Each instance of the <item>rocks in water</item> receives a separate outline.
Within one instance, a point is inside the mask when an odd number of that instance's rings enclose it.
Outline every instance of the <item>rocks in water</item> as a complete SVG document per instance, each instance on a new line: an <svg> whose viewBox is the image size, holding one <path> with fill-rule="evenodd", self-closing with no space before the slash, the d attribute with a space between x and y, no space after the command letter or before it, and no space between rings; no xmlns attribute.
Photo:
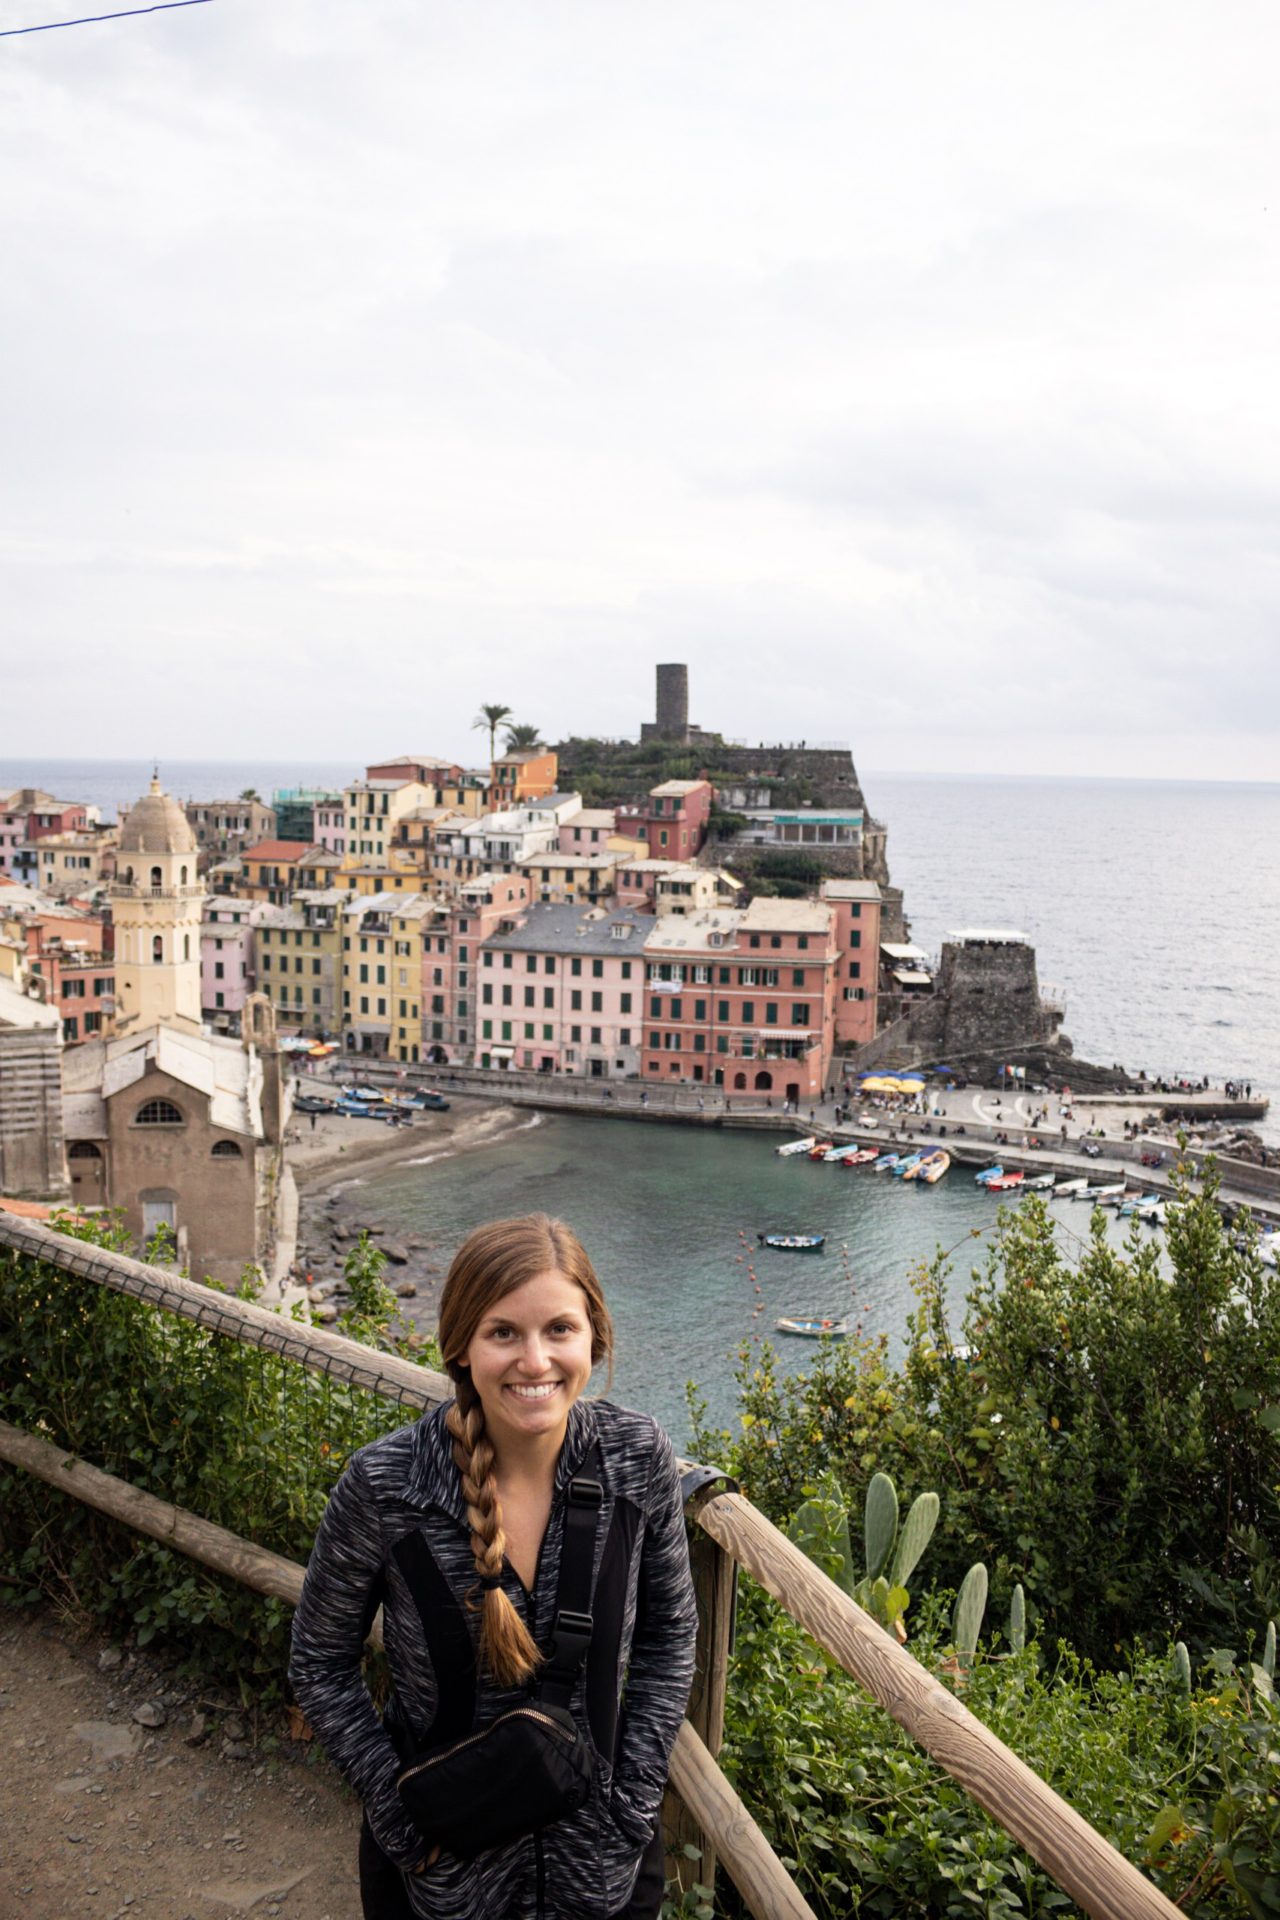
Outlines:
<svg viewBox="0 0 1280 1920"><path fill-rule="evenodd" d="M312 1322L322 1325L328 1325L334 1323L338 1318L338 1309L330 1300L312 1308Z"/></svg>
<svg viewBox="0 0 1280 1920"><path fill-rule="evenodd" d="M331 1239L337 1242L344 1242L351 1238L353 1230L349 1225L343 1222L337 1222L332 1226Z"/></svg>
<svg viewBox="0 0 1280 1920"><path fill-rule="evenodd" d="M400 1266L406 1265L410 1256L407 1247L401 1243L393 1241L386 1241L381 1250L389 1263Z"/></svg>
<svg viewBox="0 0 1280 1920"><path fill-rule="evenodd" d="M417 1292L416 1284L410 1280L401 1280L394 1288L395 1295L399 1298L412 1298L416 1296Z"/></svg>

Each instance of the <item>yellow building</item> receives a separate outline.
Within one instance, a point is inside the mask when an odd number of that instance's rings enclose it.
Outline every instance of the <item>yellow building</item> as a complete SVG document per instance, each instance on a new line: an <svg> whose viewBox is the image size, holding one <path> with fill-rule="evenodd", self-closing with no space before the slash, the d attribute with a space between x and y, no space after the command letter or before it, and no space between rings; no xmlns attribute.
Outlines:
<svg viewBox="0 0 1280 1920"><path fill-rule="evenodd" d="M345 828L344 866L349 870L375 859L384 859L394 843L399 822L408 811L434 804L434 792L417 781L378 779L355 782L344 790Z"/></svg>
<svg viewBox="0 0 1280 1920"><path fill-rule="evenodd" d="M565 905L596 905L611 899L616 890L618 870L622 856L618 854L546 851L529 855L519 862L519 867L529 877L532 898L542 904Z"/></svg>
<svg viewBox="0 0 1280 1920"><path fill-rule="evenodd" d="M287 906L264 910L267 916L255 928L257 990L270 1001L280 1029L336 1036L342 1025L344 911L351 896L340 888L297 892Z"/></svg>
<svg viewBox="0 0 1280 1920"><path fill-rule="evenodd" d="M343 912L343 1005L344 1047L349 1053L411 1061L421 1058L421 992L425 930L434 919L437 903L418 893L401 897L392 891L354 899Z"/></svg>

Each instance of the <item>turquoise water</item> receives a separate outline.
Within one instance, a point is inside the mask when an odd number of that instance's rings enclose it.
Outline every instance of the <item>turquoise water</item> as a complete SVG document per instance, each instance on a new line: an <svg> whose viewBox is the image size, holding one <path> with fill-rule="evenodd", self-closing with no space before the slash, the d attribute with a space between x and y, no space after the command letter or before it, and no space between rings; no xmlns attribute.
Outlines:
<svg viewBox="0 0 1280 1920"><path fill-rule="evenodd" d="M613 1397L656 1414L680 1445L688 1436L684 1383L694 1380L721 1424L733 1414L733 1361L740 1344L771 1334L778 1315L851 1314L899 1353L913 1299L908 1277L914 1264L943 1248L957 1248L951 1294L958 1307L996 1215L996 1203L957 1168L931 1189L875 1174L775 1155L778 1137L554 1115L544 1116L493 1148L387 1169L347 1195L365 1217L386 1223L389 1234L416 1233L432 1244L441 1271L468 1230L486 1219L541 1209L558 1214L580 1234L602 1278L618 1335ZM756 1248L757 1230L826 1232L827 1248L821 1255L776 1253ZM810 1342L792 1338L777 1341L785 1367L801 1369L814 1352ZM1062 1232L1084 1233L1087 1209L1072 1201L1054 1208ZM433 1301L423 1297L408 1307L424 1326L434 1325Z"/></svg>

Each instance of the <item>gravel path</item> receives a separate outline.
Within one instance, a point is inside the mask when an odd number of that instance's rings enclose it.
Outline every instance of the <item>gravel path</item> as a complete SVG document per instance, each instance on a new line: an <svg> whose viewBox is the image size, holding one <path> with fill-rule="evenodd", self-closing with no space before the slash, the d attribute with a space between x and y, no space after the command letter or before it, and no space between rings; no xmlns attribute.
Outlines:
<svg viewBox="0 0 1280 1920"><path fill-rule="evenodd" d="M285 1740L273 1753L232 1701L180 1682L162 1663L93 1638L78 1641L46 1611L0 1617L0 1915L8 1920L223 1920L235 1915L293 1915L306 1920L360 1920L355 1858L359 1813L355 1800L323 1765L307 1765L305 1746Z"/></svg>

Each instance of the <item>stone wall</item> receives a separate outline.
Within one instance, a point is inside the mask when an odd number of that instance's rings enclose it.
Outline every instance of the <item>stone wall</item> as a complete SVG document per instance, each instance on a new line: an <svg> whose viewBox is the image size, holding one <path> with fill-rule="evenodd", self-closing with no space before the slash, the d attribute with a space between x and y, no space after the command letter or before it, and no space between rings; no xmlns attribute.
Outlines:
<svg viewBox="0 0 1280 1920"><path fill-rule="evenodd" d="M1056 1040L1060 1015L1045 1006L1040 997L1034 949L1025 943L944 943L934 994L911 1013L911 1043L931 1057L953 1064L1002 1050L1014 1057L1016 1050L1051 1046Z"/></svg>
<svg viewBox="0 0 1280 1920"><path fill-rule="evenodd" d="M63 1134L60 1038L56 1027L0 1026L0 1191L9 1197L48 1200L67 1197L69 1189Z"/></svg>

